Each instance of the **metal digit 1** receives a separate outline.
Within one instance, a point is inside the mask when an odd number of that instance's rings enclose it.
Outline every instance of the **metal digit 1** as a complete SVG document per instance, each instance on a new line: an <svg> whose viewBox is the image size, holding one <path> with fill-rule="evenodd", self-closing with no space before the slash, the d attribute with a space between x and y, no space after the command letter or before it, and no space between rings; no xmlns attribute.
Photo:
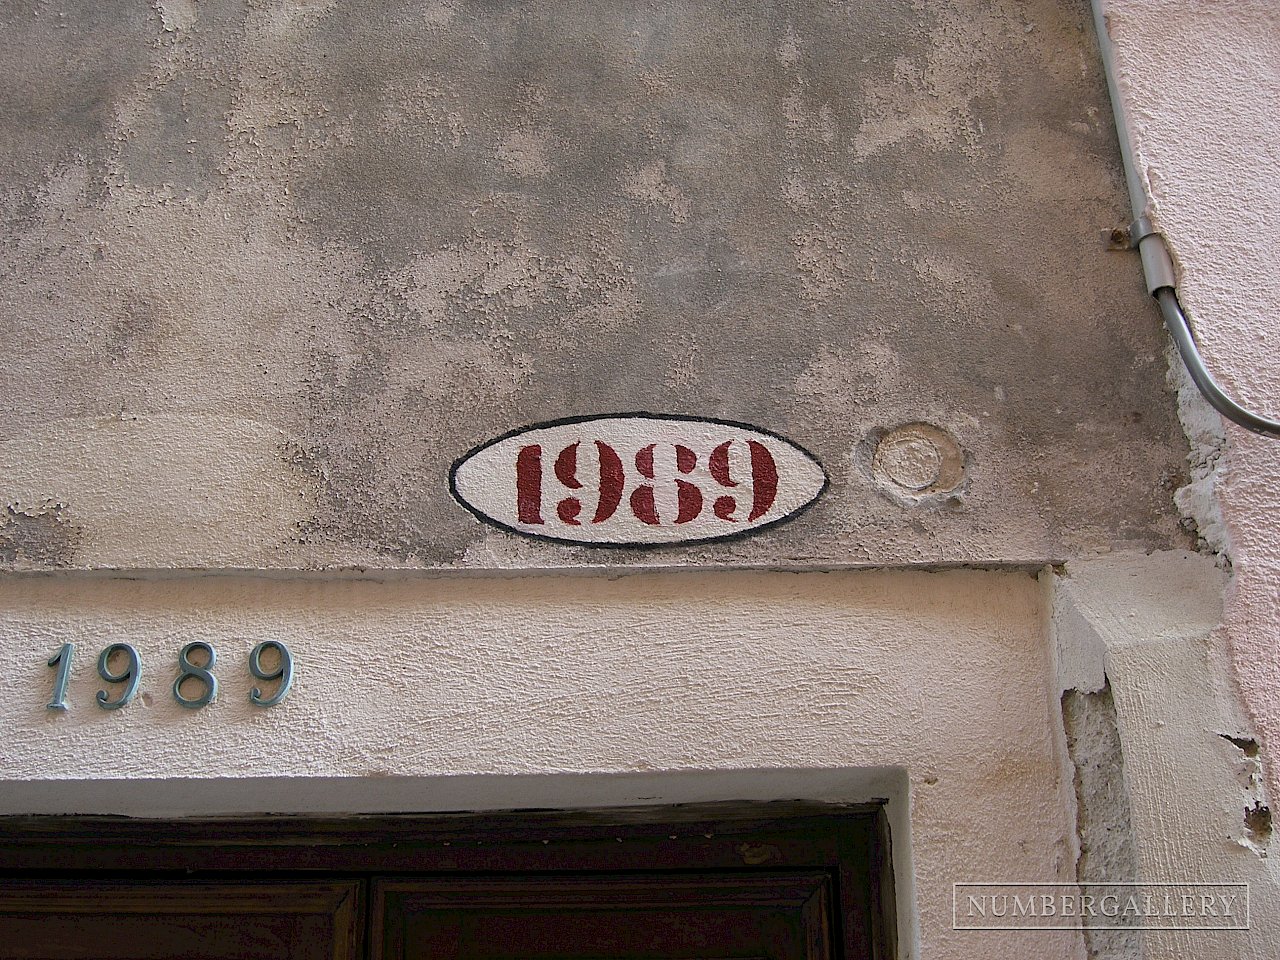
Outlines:
<svg viewBox="0 0 1280 960"><path fill-rule="evenodd" d="M182 647L179 656L180 673L174 682L172 690L173 695L178 704L189 709L199 709L210 703L217 695L218 683L211 671L216 662L216 653L210 644L200 641L193 641ZM183 695L181 688L189 678L204 684L204 694L195 698L188 698ZM194 650L201 650L207 653L207 659L202 666L194 664L189 657Z"/></svg>
<svg viewBox="0 0 1280 960"><path fill-rule="evenodd" d="M261 707L271 707L281 702L289 692L293 674L293 663L290 651L284 643L277 641L264 641L253 648L249 657L249 669L252 675L259 680L268 681L279 679L280 683L273 696L263 697L261 688L256 687L252 688L249 698L252 703ZM268 649L273 649L278 653L280 660L279 665L275 670L269 671L264 670L261 660L263 652Z"/></svg>
<svg viewBox="0 0 1280 960"><path fill-rule="evenodd" d="M52 697L46 709L62 711L67 711L66 696L66 691L69 680L71 661L75 648L75 643L66 643L48 661L48 665L57 669Z"/></svg>
<svg viewBox="0 0 1280 960"><path fill-rule="evenodd" d="M126 687L119 699L111 701L106 690L97 691L97 700L101 709L114 710L126 706L134 697L138 688L141 673L138 653L131 645L124 643L114 643L103 649L98 659L97 669L101 678L108 683L126 683ZM110 660L118 653L122 653L128 661L125 669L118 673L113 673L110 668Z"/></svg>

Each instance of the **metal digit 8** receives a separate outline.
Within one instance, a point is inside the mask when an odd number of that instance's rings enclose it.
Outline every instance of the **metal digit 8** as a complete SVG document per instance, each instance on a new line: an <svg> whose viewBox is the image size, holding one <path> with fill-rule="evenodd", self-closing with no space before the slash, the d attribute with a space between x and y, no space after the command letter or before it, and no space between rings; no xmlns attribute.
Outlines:
<svg viewBox="0 0 1280 960"><path fill-rule="evenodd" d="M125 688L119 699L113 701L109 699L109 693L105 690L98 690L97 700L101 709L114 710L126 706L135 696L140 680L140 661L137 651L131 645L124 643L114 643L103 649L98 659L97 668L100 678L109 683L127 683ZM125 669L118 673L113 673L108 665L116 653L122 653L128 661Z"/></svg>
<svg viewBox="0 0 1280 960"><path fill-rule="evenodd" d="M217 695L218 683L211 671L216 662L216 653L210 644L200 641L193 641L182 647L179 656L180 673L174 682L172 690L175 700L182 706L189 709L198 709L210 703ZM181 687L189 678L204 684L205 690L201 696L194 698L186 698L181 691ZM196 650L204 650L207 654L207 659L203 666L198 666L191 661L190 654Z"/></svg>
<svg viewBox="0 0 1280 960"><path fill-rule="evenodd" d="M259 643L251 652L249 658L249 670L255 678L264 681L280 680L279 686L272 696L264 697L260 688L256 686L252 688L249 698L252 703L261 707L271 707L281 702L289 692L293 673L293 663L290 651L284 643L272 640ZM272 648L278 653L280 660L279 665L274 671L265 671L261 662L263 652Z"/></svg>

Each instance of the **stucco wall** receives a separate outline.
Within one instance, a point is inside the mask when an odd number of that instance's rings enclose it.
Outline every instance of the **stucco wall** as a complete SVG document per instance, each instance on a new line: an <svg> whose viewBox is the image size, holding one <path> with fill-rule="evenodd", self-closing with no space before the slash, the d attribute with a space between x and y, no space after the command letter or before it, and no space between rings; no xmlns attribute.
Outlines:
<svg viewBox="0 0 1280 960"><path fill-rule="evenodd" d="M263 569L791 566L1054 562L1121 543L1150 550L1187 545L1169 496L1183 474L1180 428L1165 382L1160 333L1132 258L1107 253L1098 232L1125 217L1123 178L1087 5L1054 0L816 3L576 0L525 2L85 2L7 6L0 14L0 300L9 406L0 428L0 564L20 569ZM534 421L635 410L742 420L785 435L818 455L832 482L805 515L751 539L627 554L528 542L485 527L449 497L448 466L474 446ZM876 476L871 457L882 434L915 421L932 424L964 469L930 497Z"/></svg>
<svg viewBox="0 0 1280 960"><path fill-rule="evenodd" d="M1263 0L1208 4L1106 0L1110 38L1115 47L1121 96L1129 114L1138 167L1154 203L1154 215L1177 260L1179 293L1212 370L1235 397L1273 418L1280 415L1280 365L1275 352L1280 333L1280 105L1280 22L1274 4ZM1201 437L1201 454L1212 468L1229 539L1228 549L1233 575L1224 622L1235 677L1261 740L1270 797L1280 796L1280 500L1280 443L1230 426L1218 450L1211 436ZM1200 503L1199 518L1212 528L1212 504Z"/></svg>
<svg viewBox="0 0 1280 960"><path fill-rule="evenodd" d="M1081 432L1018 440L1010 454L978 459L974 481L999 480L985 516L919 514L865 489L881 525L861 543L836 535L846 561L1040 561L1079 551L1038 587L1026 573L740 575L325 584L221 578L181 582L8 578L0 583L0 651L13 682L0 710L0 811L174 813L547 804L797 795L831 799L888 796L895 808L904 923L918 913L923 957L1082 956L1082 941L950 932L950 883L969 877L980 853L983 879L1074 877L1080 842L1102 823L1132 822L1135 862L1147 879L1247 879L1258 907L1250 935L1148 937L1148 957L1274 957L1280 949L1273 846L1260 813L1280 791L1280 629L1280 444L1218 427L1190 395L1182 399L1200 485L1178 497L1203 538L1204 556L1144 551L1181 543L1169 497L1182 478L1184 445L1152 380L1160 344L1131 259L1111 253L1089 294L1095 319L1124 330L1078 348L1120 358L1097 368L1074 404L1106 397L1106 384L1130 385L1157 405L1158 423L1131 424L1082 456ZM0 457L9 497L0 555L17 567L97 566L299 565L293 536L320 512L314 457L287 431L236 406L256 388L266 345L237 342L237 376L221 381L200 362L219 353L217 319L167 280L143 303L122 287L92 288L114 307L89 324L108 358L64 352L74 317L39 312L69 289L11 275L13 342L19 344L16 382L45 397L61 369L92 422L20 405ZM1214 368L1243 399L1280 415L1280 370L1268 353L1280 325L1280 196L1275 175L1280 139L1280 26L1269 1L1204 4L1107 0L1108 22L1137 158L1180 269L1180 292ZM331 247L253 272L294 243L273 200L263 222L202 220L209 197L171 194L145 143L157 133L145 109L179 81L205 5L167 4L132 25L160 38L119 69L148 79L93 122L112 132L103 164L126 177L94 181L86 161L51 166L5 208L45 273L74 268L90 275L108 254L172 280L172 241L247 251L206 282L275 318L295 308L263 281L302 272L318 283L365 284ZM1074 796L1057 698L1098 694L1106 676L1125 770L1124 817ZM250 168L286 180L291 145L253 132L295 125L289 117L262 115L256 87L227 116L242 126L222 190L254 192ZM97 710L90 653L116 638L138 644L147 663L146 700L116 715ZM298 690L273 712L250 709L242 661L253 639L287 638L300 654ZM177 644L199 637L219 645L224 698L203 713L182 712L167 696ZM865 361L881 371L897 362L873 346L819 365L813 403L874 398L905 419L914 400L839 376ZM982 51L1045 23L998 4L952 6L986 18L943 28ZM42 660L70 639L82 645L67 717L43 710L52 673ZM1072 213L1080 244L1125 216L1114 169L1087 210ZM76 225L123 209L136 216L109 254ZM486 162L538 175L536 142L500 144ZM546 557L491 542L470 558L479 566L522 566ZM1023 471L1017 451L1035 448L1058 487L1051 510L1035 499L1051 489ZM203 420L184 408L190 384L235 395ZM673 195L658 181L621 195L647 216ZM850 489L867 480L841 426L834 428ZM25 162L58 139L8 140L9 162ZM1083 538L1060 528L1076 506L1092 517ZM262 37L284 35L293 21L259 14ZM52 477L77 493L76 505L41 491ZM186 172L214 169L199 149L181 155ZM920 400L929 417L955 413L947 397ZM1011 525L1034 548L1015 553L998 524ZM156 322L140 333L115 328L145 314ZM1096 89L1098 65L1085 57L1076 64ZM338 558L385 563L379 548ZM1144 517L1135 532L1107 512ZM1066 483L1057 463L1093 482ZM801 49L779 46L779 70ZM61 333L41 343L42 317ZM106 522L79 525L72 507ZM189 80L217 88L217 71ZM973 22L1003 26L975 37Z"/></svg>
<svg viewBox="0 0 1280 960"><path fill-rule="evenodd" d="M267 810L433 809L452 803L474 807L697 799L698 783L652 777L633 795L626 784L522 788L521 775L666 774L792 769L792 776L762 773L773 796L892 800L905 945L918 918L922 957L957 958L1008 950L1010 956L1079 957L1079 936L951 931L951 885L962 880L1074 878L1075 854L1067 793L1072 789L1060 746L1045 595L1036 579L1024 573L957 572L946 574L708 575L332 584L213 578L168 582L30 579L0 581L0 659L11 665L12 694L0 701L0 812L244 813ZM245 658L254 642L285 639L298 659L296 688L283 704L266 710L250 706ZM179 645L196 638L216 645L223 692L207 709L185 711L170 696ZM141 654L145 679L137 703L114 713L97 707L96 649L116 641L134 643ZM44 658L72 637L80 644L65 715L44 709L53 675ZM760 795L748 774L702 787L702 799ZM842 771L852 796L831 793L832 773ZM808 772L827 774L818 793Z"/></svg>
<svg viewBox="0 0 1280 960"><path fill-rule="evenodd" d="M1256 754L1232 684L1225 637L1220 630L1226 574L1212 556L1174 553L1143 555L1116 553L1068 565L1061 575L1052 577L1054 641L1069 736L1074 726L1070 701L1086 698L1113 707L1119 748L1107 756L1104 736L1071 745L1073 763L1095 765L1097 781L1091 785L1077 777L1076 806L1082 856L1079 863L1082 880L1131 874L1145 881L1229 881L1249 884L1251 927L1249 931L1146 931L1140 943L1100 944L1098 956L1110 958L1265 960L1280 952L1280 875L1270 825L1256 814L1265 803ZM1122 839L1117 833L1131 835L1132 849ZM1125 807L1122 825L1116 807Z"/></svg>
<svg viewBox="0 0 1280 960"><path fill-rule="evenodd" d="M729 574L335 583L217 577L173 581L31 577L0 580L0 658L10 665L10 693L0 704L0 813L119 813L145 816L508 808L740 799L888 800L906 954L929 958L1086 956L1078 934L952 931L951 884L966 881L1077 879L1083 857L1106 857L1096 838L1109 830L1133 831L1134 852L1103 867L1102 878L1249 882L1254 926L1248 933L1159 933L1139 941L1148 952L1100 954L1117 958L1270 958L1280 942L1280 888L1267 838L1252 832L1244 813L1259 795L1218 636L1225 576L1210 556L1116 553L1031 577L1024 573ZM248 704L247 652L263 639L285 640L298 658L297 688L281 706L262 711ZM196 638L218 647L221 697L202 711L185 711L170 699L178 648ZM114 714L96 706L96 651L117 640L137 645L145 678L137 703ZM1120 734L1063 728L1058 702L1092 698L1109 682L1113 699L1096 718ZM43 661L66 641L78 644L65 715L45 709L55 675ZM1086 764L1107 789L1080 782Z"/></svg>

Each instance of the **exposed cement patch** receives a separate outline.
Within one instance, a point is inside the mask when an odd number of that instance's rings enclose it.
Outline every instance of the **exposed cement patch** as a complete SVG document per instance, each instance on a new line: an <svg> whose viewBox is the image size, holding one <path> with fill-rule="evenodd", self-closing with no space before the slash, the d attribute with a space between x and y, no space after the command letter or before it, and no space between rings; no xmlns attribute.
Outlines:
<svg viewBox="0 0 1280 960"><path fill-rule="evenodd" d="M1153 550L1189 543L1168 497L1183 475L1181 431L1162 378L1161 333L1132 258L1105 252L1096 231L1124 220L1123 183L1085 4L985 2L811 4L674 2L658 6L594 0L351 4L164 0L147 10L75 2L57 18L25 6L0 15L11 56L0 58L0 196L9 238L0 257L0 329L14 405L0 438L41 431L52 421L125 415L254 420L296 440L312 462L316 498L302 542L282 546L280 522L218 544L161 523L146 556L88 517L77 565L454 568L717 563L780 566L1053 561L1117 545ZM500 547L447 493L448 464L475 445L532 422L635 410L726 418L776 431L813 451L833 475L829 493L796 522L733 544L604 554L570 547ZM850 457L869 434L909 423L931 423L954 439L972 465L962 501L886 499ZM294 480L282 472L275 498L291 500Z"/></svg>
<svg viewBox="0 0 1280 960"><path fill-rule="evenodd" d="M1062 711L1068 749L1074 770L1078 837L1081 850L1076 865L1076 878L1081 882L1114 883L1138 880L1138 873L1122 747L1113 698L1108 686L1092 694L1069 689L1062 696ZM1098 930L1085 927L1085 942L1091 960L1138 960L1143 957L1141 932L1134 930Z"/></svg>
<svg viewBox="0 0 1280 960"><path fill-rule="evenodd" d="M1270 808L1261 801L1256 801L1250 806L1246 807L1244 820L1249 841L1263 856L1268 848L1273 832L1273 821Z"/></svg>
<svg viewBox="0 0 1280 960"><path fill-rule="evenodd" d="M1192 381L1174 347L1171 343L1167 350L1170 365L1168 379L1170 388L1176 391L1178 415L1189 441L1186 483L1175 491L1174 500L1184 517L1184 526L1194 530L1199 546L1218 555L1224 564L1230 564L1230 547L1229 534L1222 512L1219 489L1225 467L1224 457L1227 445L1224 421L1201 394Z"/></svg>
<svg viewBox="0 0 1280 960"><path fill-rule="evenodd" d="M0 91L0 215L5 225L6 244L27 227L33 217L57 203L56 190L50 189L60 172L73 165L86 164L92 171L89 200L97 205L104 200L109 158L115 149L112 130L116 110L148 70L158 33L151 9L128 0L108 0L53 8L37 3L6 6L0 31L0 61L5 79ZM6 248L5 267L12 268L11 248Z"/></svg>

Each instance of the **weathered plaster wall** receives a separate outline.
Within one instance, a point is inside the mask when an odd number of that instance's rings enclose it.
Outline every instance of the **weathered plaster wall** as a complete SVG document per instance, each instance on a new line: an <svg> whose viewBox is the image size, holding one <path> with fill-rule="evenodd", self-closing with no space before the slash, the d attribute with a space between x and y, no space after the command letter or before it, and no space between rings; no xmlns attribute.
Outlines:
<svg viewBox="0 0 1280 960"><path fill-rule="evenodd" d="M1083 742L1070 743L1075 764L1100 765L1077 776L1076 805L1082 856L1077 866L1082 880L1132 878L1147 881L1227 881L1249 883L1251 928L1248 932L1147 931L1139 938L1097 937L1092 944L1102 958L1150 960L1272 958L1280 954L1280 876L1269 819L1258 814L1266 806L1256 754L1231 681L1225 638L1220 630L1226 574L1211 557L1189 553L1137 554L1120 552L1074 563L1050 579L1059 684L1067 701L1094 698L1091 732L1067 711L1067 736L1083 732ZM1119 744L1110 738L1106 723L1116 724ZM1112 717L1100 715L1111 705Z"/></svg>
<svg viewBox="0 0 1280 960"><path fill-rule="evenodd" d="M906 935L918 910L921 954L935 960L986 955L1081 958L1078 936L951 931L951 883L967 879L1073 879L1075 858L1066 796L1072 785L1056 743L1057 690L1052 687L1044 595L1035 578L1019 573L741 574L447 581L311 583L220 578L178 581L15 579L0 581L0 660L8 664L9 692L0 702L0 811L172 813L175 803L191 812L332 809L331 783L358 809L384 809L396 800L418 810L455 802L468 807L635 801L626 778L611 785L521 789L522 775L709 773L761 769L762 789L747 776L702 786L703 798L772 795L831 797L831 775L843 771L860 798L892 797ZM264 711L249 705L245 657L255 641L285 639L298 658L296 689L281 706ZM95 649L114 641L133 642L141 653L145 677L139 702L115 713L96 706ZM218 647L222 694L204 711L184 711L169 696L180 644L203 639ZM63 641L80 643L65 716L44 709L53 676L44 661ZM686 781L652 776L639 796L696 799ZM497 775L467 790L455 785L470 775ZM806 771L828 777L817 789Z"/></svg>
<svg viewBox="0 0 1280 960"><path fill-rule="evenodd" d="M983 877L1075 877L1080 845L1110 825L1133 824L1133 861L1151 879L1248 879L1256 928L1249 936L1147 936L1148 957L1280 956L1276 875L1263 811L1280 788L1280 521L1280 445L1230 430L1225 448L1193 398L1183 398L1202 484L1179 495L1209 547L1230 549L1230 580L1205 557L1106 551L1180 543L1171 490L1186 479L1185 446L1160 383L1160 342L1131 257L1094 254L1097 229L1126 219L1083 5L942 3L920 6L905 57L872 49L854 94L815 66L834 62L828 38L778 21L757 77L775 85L774 143L792 152L759 203L783 218L760 244L712 245L698 175L735 144L735 126L708 106L682 136L653 148L602 113L595 120L628 144L587 200L609 199L610 228L593 237L568 185L599 157L563 130L535 81L500 92L501 123L464 99L438 68L429 82L364 87L371 58L414 76L413 44L459 44L458 4L428 4L390 46L343 25L340 4L163 3L157 7L32 4L10 12L0 42L3 165L6 420L0 452L0 561L19 568L111 567L548 566L590 559L461 529L432 540L451 503L423 507L412 491L443 480L438 436L470 447L476 410L506 422L599 410L595 376L627 330L669 310L722 323L713 340L759 335L720 380L711 354L659 325L664 380L646 393L635 357L609 409L649 406L762 420L817 449L833 472L839 499L784 538L734 553L692 550L646 555L648 563L1073 561L1038 594L1023 574L752 575L328 585L229 579L164 583L57 579L0 581L0 651L20 692L3 700L0 810L150 812L465 806L623 802L662 791L670 799L786 795L787 767L806 797L890 796L925 957L1082 955L1083 941L951 933L948 891L983 855ZM1181 269L1180 292L1216 370L1245 399L1280 414L1280 373L1266 351L1280 323L1278 147L1280 28L1269 1L1198 4L1108 0L1110 30L1141 167ZM876 490L864 439L886 425L919 418L947 426L971 457L964 502L908 507ZM89 650L116 639L138 643L148 664L171 663L180 640L217 641L226 687L216 708L190 715L167 699L171 667L149 669L145 702L114 716L95 708ZM527 386L537 367L512 317L521 312L589 331L594 350L568 410ZM302 672L296 695L275 713L250 710L241 662L252 641L270 636L296 644ZM1076 785L1056 711L1063 691L1096 712L1070 718L1076 767L1113 758L1103 680L1108 680L1126 781ZM68 717L48 715L46 656L69 639L83 646ZM635 81L670 101L686 74L661 72L662 36L627 40ZM788 354L726 305L744 290L778 311ZM445 177L485 203L421 212ZM782 357L791 372L778 383L751 372ZM561 225L534 201L542 190L569 212ZM769 255L786 266L766 283L750 272ZM383 197L362 181L409 184ZM1048 666L1049 608L1059 670Z"/></svg>
<svg viewBox="0 0 1280 960"><path fill-rule="evenodd" d="M1219 633L1225 573L1209 556L1120 552L1045 572L1038 583L1020 573L693 574L625 577L316 582L218 577L178 580L29 577L0 580L0 660L10 664L10 693L1 704L0 812L100 812L161 816L272 811L379 811L793 798L889 799L906 944L918 919L920 957L1084 957L1088 945L1110 960L1275 957L1280 939L1280 877L1255 809L1263 790L1230 684ZM1250 933L1148 933L1142 938L950 931L950 884L964 880L1131 879L1250 882L1254 924ZM255 641L288 641L298 658L297 688L281 708L251 708L243 659ZM178 647L195 638L218 646L222 697L205 711L185 712L169 698ZM140 702L117 714L96 707L95 652L115 640L138 646L145 676ZM43 659L68 640L79 645L65 716L44 709L54 675ZM1063 696L1089 702L1090 718L1068 715L1065 731L1058 714Z"/></svg>
<svg viewBox="0 0 1280 960"><path fill-rule="evenodd" d="M1280 85L1280 21L1274 3L1262 0L1209 4L1106 0L1110 36L1115 47L1122 99L1130 117L1139 168L1153 200L1155 216L1175 255L1179 273L1178 290L1212 368L1234 396L1272 417L1280 416L1280 366L1275 349L1280 336ZM1210 437L1203 438L1201 456L1214 471L1221 513L1226 522L1233 573L1223 625L1235 677L1261 745L1270 798L1280 797L1280 546L1280 443L1229 427L1225 445L1215 451ZM1200 501L1202 518L1214 505Z"/></svg>
<svg viewBox="0 0 1280 960"><path fill-rule="evenodd" d="M0 12L0 326L6 387L0 449L0 562L19 568L514 568L594 565L1044 563L1122 543L1147 549L1185 545L1169 496L1184 474L1181 435L1166 387L1157 319L1142 294L1136 262L1104 251L1098 232L1124 219L1123 180L1087 6L1050 0L838 3L441 2L35 1ZM832 477L831 490L803 517L748 541L626 555L533 543L485 528L448 497L448 464L475 445L535 420L633 410L724 417L781 432L819 455ZM875 439L888 428L920 421L936 425L963 451L964 474L953 490L915 502L873 469Z"/></svg>

